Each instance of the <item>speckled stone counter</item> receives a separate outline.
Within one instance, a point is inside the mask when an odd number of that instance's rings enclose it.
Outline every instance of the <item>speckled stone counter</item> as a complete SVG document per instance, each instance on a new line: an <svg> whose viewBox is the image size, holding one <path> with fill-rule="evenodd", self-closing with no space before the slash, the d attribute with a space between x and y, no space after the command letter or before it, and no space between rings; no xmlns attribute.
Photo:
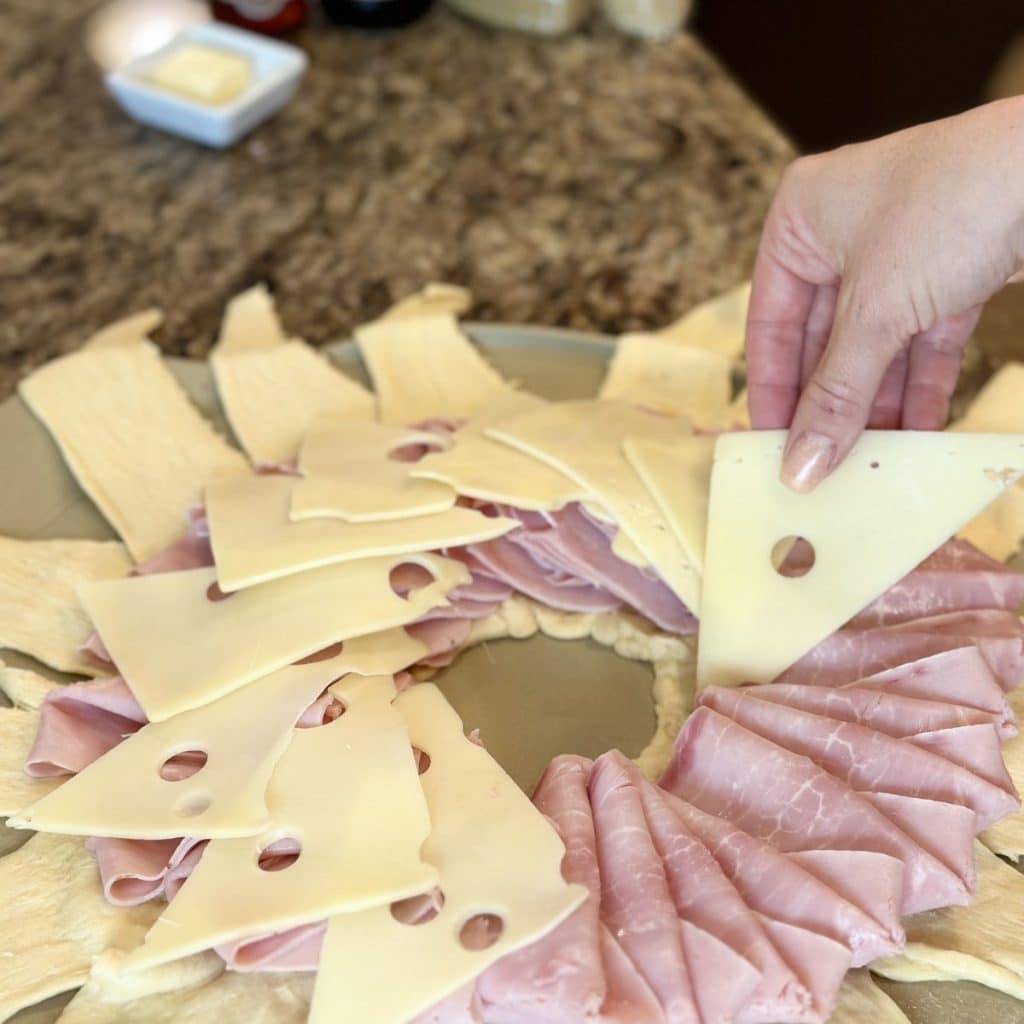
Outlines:
<svg viewBox="0 0 1024 1024"><path fill-rule="evenodd" d="M492 32L439 9L409 30L376 36L313 25L295 40L308 50L312 65L292 106L228 153L212 152L137 125L115 108L82 44L85 4L78 0L4 0L0 13L0 397L27 368L79 344L96 327L147 305L161 306L168 318L157 339L170 352L201 356L209 349L225 299L260 278L270 282L289 330L319 344L334 339L431 278L467 284L477 298L475 317L617 331L662 324L748 274L762 217L779 172L793 155L787 141L693 38L684 35L661 45L629 40L597 22L581 35L555 40Z"/></svg>

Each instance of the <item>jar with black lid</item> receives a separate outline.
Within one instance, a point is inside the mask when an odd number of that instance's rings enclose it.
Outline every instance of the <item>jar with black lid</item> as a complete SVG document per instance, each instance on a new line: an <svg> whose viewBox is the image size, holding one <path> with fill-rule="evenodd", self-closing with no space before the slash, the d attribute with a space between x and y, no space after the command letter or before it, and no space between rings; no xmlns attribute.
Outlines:
<svg viewBox="0 0 1024 1024"><path fill-rule="evenodd" d="M395 27L407 24L422 16L432 5L433 0L322 0L326 16L336 23L368 28L382 28Z"/></svg>

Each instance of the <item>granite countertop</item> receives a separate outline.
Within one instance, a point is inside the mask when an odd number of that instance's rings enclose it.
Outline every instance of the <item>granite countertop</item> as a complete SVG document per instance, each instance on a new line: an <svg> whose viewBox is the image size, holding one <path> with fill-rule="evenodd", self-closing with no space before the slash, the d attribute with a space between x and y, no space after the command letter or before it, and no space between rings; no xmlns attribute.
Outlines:
<svg viewBox="0 0 1024 1024"><path fill-rule="evenodd" d="M288 329L316 344L336 339L430 279L450 280L472 288L477 318L619 331L663 325L693 304L742 280L749 272L761 221L778 174L793 155L790 145L692 36L682 35L661 45L630 40L597 21L581 34L557 40L490 31L439 9L414 27L378 36L314 25L296 38L312 59L299 93L285 112L227 153L210 151L137 125L114 107L83 45L84 12L95 6L76 0L8 0L0 14L0 162L0 398L26 369L75 346L108 321L152 304L168 315L156 339L170 352L201 356L209 350L225 300L260 278L270 282Z"/></svg>

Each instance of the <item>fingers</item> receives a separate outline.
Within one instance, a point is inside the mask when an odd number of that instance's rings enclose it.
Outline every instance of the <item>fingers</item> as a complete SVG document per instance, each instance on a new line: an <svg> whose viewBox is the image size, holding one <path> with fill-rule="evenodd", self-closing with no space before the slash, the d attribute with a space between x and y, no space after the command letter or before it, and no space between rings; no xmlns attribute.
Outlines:
<svg viewBox="0 0 1024 1024"><path fill-rule="evenodd" d="M805 328L803 355L801 370L801 391L807 386L825 351L834 321L838 290L838 285L823 285L818 288L810 310Z"/></svg>
<svg viewBox="0 0 1024 1024"><path fill-rule="evenodd" d="M909 363L909 351L903 348L894 358L884 374L867 423L868 429L900 429L905 389L908 377Z"/></svg>
<svg viewBox="0 0 1024 1024"><path fill-rule="evenodd" d="M800 398L790 431L784 456L781 478L786 485L800 492L813 490L846 456L867 424L884 378L903 340L896 331L886 328L880 321L877 326L854 314L848 302L844 311L841 295L832 334L824 355ZM900 371L898 367L892 373L893 391Z"/></svg>
<svg viewBox="0 0 1024 1024"><path fill-rule="evenodd" d="M762 244L754 271L746 334L746 352L748 368L748 400L752 425L756 430L785 428L791 421L800 393L800 373L805 327L817 290L815 285L803 280L780 264L768 251L767 238Z"/></svg>
<svg viewBox="0 0 1024 1024"><path fill-rule="evenodd" d="M964 349L976 325L982 309L979 305L958 316L944 320L914 338L909 349L909 369L903 404L902 423L903 429L920 430L936 430L945 427L949 411L949 406L959 375Z"/></svg>

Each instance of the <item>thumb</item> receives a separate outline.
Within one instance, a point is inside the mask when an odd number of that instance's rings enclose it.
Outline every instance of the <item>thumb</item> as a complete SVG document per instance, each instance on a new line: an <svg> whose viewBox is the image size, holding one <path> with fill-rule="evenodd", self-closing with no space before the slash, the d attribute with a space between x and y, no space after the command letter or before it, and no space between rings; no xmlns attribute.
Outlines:
<svg viewBox="0 0 1024 1024"><path fill-rule="evenodd" d="M843 461L864 429L886 370L904 342L898 330L865 323L863 318L851 314L849 305L840 294L836 318L827 348L800 398L791 426L784 456L781 477L783 483L799 492L810 492Z"/></svg>

